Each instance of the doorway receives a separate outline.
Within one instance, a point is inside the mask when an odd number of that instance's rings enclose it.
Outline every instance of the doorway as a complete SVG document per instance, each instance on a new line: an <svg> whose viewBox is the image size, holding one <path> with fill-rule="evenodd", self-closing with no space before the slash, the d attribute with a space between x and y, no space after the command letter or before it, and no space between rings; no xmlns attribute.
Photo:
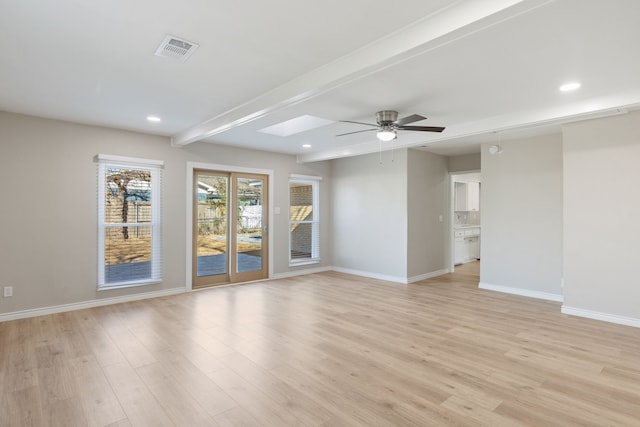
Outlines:
<svg viewBox="0 0 640 427"><path fill-rule="evenodd" d="M268 200L269 176L262 174L193 169L192 216L192 288L196 289L215 285L236 283L268 278Z"/></svg>
<svg viewBox="0 0 640 427"><path fill-rule="evenodd" d="M459 267L467 263L475 262L477 266L481 256L481 172L463 172L451 175L451 209L450 234L451 238L450 272L457 271Z"/></svg>

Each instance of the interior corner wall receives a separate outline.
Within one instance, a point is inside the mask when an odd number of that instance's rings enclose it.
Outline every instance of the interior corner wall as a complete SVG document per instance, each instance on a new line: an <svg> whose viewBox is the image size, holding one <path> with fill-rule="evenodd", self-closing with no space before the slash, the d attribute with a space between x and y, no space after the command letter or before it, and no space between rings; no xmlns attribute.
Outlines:
<svg viewBox="0 0 640 427"><path fill-rule="evenodd" d="M640 257L640 245L637 240L640 235L640 170L638 163L640 156L640 111L624 115L580 122L563 127L564 175L564 299L563 312L566 308L581 310L583 315L614 321L635 319L634 325L640 326L640 289L638 278L638 261Z"/></svg>
<svg viewBox="0 0 640 427"><path fill-rule="evenodd" d="M408 155L407 202L408 207L407 268L409 281L419 280L424 277L430 277L448 272L447 265L448 243L449 201L449 176L447 168L447 158L442 156L419 150L410 150Z"/></svg>
<svg viewBox="0 0 640 427"><path fill-rule="evenodd" d="M553 300L561 300L562 260L562 134L555 134L519 140L505 141L501 143L503 150L502 154L490 155L487 148L492 144L483 144L482 149L482 207L481 270L480 287Z"/></svg>
<svg viewBox="0 0 640 427"><path fill-rule="evenodd" d="M334 268L341 271L388 280L402 282L406 281L407 233L407 149L383 152L383 160L381 164L378 153L332 160L332 191L333 227L332 240Z"/></svg>
<svg viewBox="0 0 640 427"><path fill-rule="evenodd" d="M288 178L291 173L322 176L321 191L321 240L329 243L330 233L330 163L297 164L295 156L240 149L205 143L196 143L183 148L171 147L169 138L100 127L83 125L16 114L0 112L0 180L3 186L3 200L0 215L0 287L13 285L13 297L0 299L0 315L103 300L185 288L186 272L186 177L188 161L274 170L274 203L284 214L274 216L270 236L274 241L274 273L284 273L291 271L288 265ZM97 166L93 157L99 153L164 161L162 219L163 261L163 282L158 284L103 291L97 291ZM327 243L321 249L322 267L330 267L332 262L331 245Z"/></svg>

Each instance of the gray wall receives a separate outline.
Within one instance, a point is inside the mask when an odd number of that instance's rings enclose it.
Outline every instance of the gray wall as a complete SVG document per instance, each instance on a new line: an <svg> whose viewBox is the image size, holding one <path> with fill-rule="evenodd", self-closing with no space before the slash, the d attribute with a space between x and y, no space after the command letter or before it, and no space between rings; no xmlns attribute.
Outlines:
<svg viewBox="0 0 640 427"><path fill-rule="evenodd" d="M564 306L613 316L634 318L637 327L640 323L640 287L638 283L638 261L640 257L640 190L640 111L621 116L581 122L565 126L563 130L564 144Z"/></svg>
<svg viewBox="0 0 640 427"><path fill-rule="evenodd" d="M408 231L407 270L409 279L418 277L432 273L443 273L447 268L447 258L449 242L447 230L449 219L449 177L447 167L447 158L420 150L409 150L408 161L408 188L407 192L408 212ZM438 221L441 215L444 222Z"/></svg>
<svg viewBox="0 0 640 427"><path fill-rule="evenodd" d="M526 139L502 142L503 154L493 155L488 154L489 143L482 146L482 198L481 281L483 286L508 288L516 293L520 290L525 294L560 298L562 273L562 137L558 134Z"/></svg>
<svg viewBox="0 0 640 427"><path fill-rule="evenodd" d="M481 169L481 153L475 153L473 154L461 155L448 157L448 168L449 172L459 172L476 171Z"/></svg>
<svg viewBox="0 0 640 427"><path fill-rule="evenodd" d="M285 274L292 271L288 266L288 178L291 173L321 176L321 267L330 267L400 281L446 268L448 203L447 171L477 170L472 157L446 159L423 151L395 150L393 162L390 152L385 152L382 166L376 154L301 165L291 156L199 143L182 148L171 148L168 138L0 112L0 177L4 196L0 214L0 286L14 286L14 297L0 299L0 314L148 292L185 288L186 227L186 174L188 161L274 170L274 203L283 213L272 218L271 237L274 241L274 274ZM640 200L637 189L640 175L636 162L640 155L640 113L565 125L564 134L502 142L503 153L492 157L487 153L488 144L482 147L482 250L481 283L540 297L564 294L564 311L585 315L602 314L605 320L640 319L640 287L636 286L635 262L640 253L635 237L640 234ZM99 153L163 160L165 164L163 186L164 281L157 285L97 292L97 222L96 201L97 167L93 157ZM436 222L442 211L446 222ZM564 273L564 290L559 286Z"/></svg>
<svg viewBox="0 0 640 427"><path fill-rule="evenodd" d="M0 286L14 286L14 297L0 299L0 314L65 304L88 302L104 298L184 287L186 274L186 181L187 161L222 164L274 170L275 206L280 206L283 214L275 215L270 237L274 240L274 273L288 272L288 178L290 173L322 176L321 190L321 216L322 266L330 266L332 260L329 242L331 201L327 190L331 185L330 162L301 165L291 156L198 143L182 149L170 147L168 138L0 112L0 181L3 186L3 200L0 215ZM97 292L97 167L93 157L99 153L160 160L165 162L163 185L163 241L164 279L161 284Z"/></svg>
<svg viewBox="0 0 640 427"><path fill-rule="evenodd" d="M390 152L383 152L383 164L379 164L379 154L372 154L333 160L332 170L333 220L333 247L334 266L340 270L361 273L365 275L399 281L405 281L407 272L407 150L403 149L393 152L395 158L392 163Z"/></svg>

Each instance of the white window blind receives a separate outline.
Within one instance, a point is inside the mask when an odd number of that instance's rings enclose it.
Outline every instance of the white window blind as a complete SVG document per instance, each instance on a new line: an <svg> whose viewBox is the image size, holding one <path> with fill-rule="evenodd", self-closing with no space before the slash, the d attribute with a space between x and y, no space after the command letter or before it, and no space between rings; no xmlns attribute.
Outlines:
<svg viewBox="0 0 640 427"><path fill-rule="evenodd" d="M320 178L310 177L300 177L292 176L289 181L289 265L297 265L320 262L320 257L319 186Z"/></svg>
<svg viewBox="0 0 640 427"><path fill-rule="evenodd" d="M162 275L161 236L161 183L163 162L159 161L106 155L98 155L98 260L98 289L106 289L155 283L160 282Z"/></svg>

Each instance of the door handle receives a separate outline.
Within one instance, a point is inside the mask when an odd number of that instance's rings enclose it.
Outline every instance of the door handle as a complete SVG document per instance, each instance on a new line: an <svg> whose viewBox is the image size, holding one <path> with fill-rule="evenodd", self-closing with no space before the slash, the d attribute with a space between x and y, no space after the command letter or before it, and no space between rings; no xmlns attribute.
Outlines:
<svg viewBox="0 0 640 427"><path fill-rule="evenodd" d="M263 231L264 233L268 233L268 224L265 223L263 226Z"/></svg>

